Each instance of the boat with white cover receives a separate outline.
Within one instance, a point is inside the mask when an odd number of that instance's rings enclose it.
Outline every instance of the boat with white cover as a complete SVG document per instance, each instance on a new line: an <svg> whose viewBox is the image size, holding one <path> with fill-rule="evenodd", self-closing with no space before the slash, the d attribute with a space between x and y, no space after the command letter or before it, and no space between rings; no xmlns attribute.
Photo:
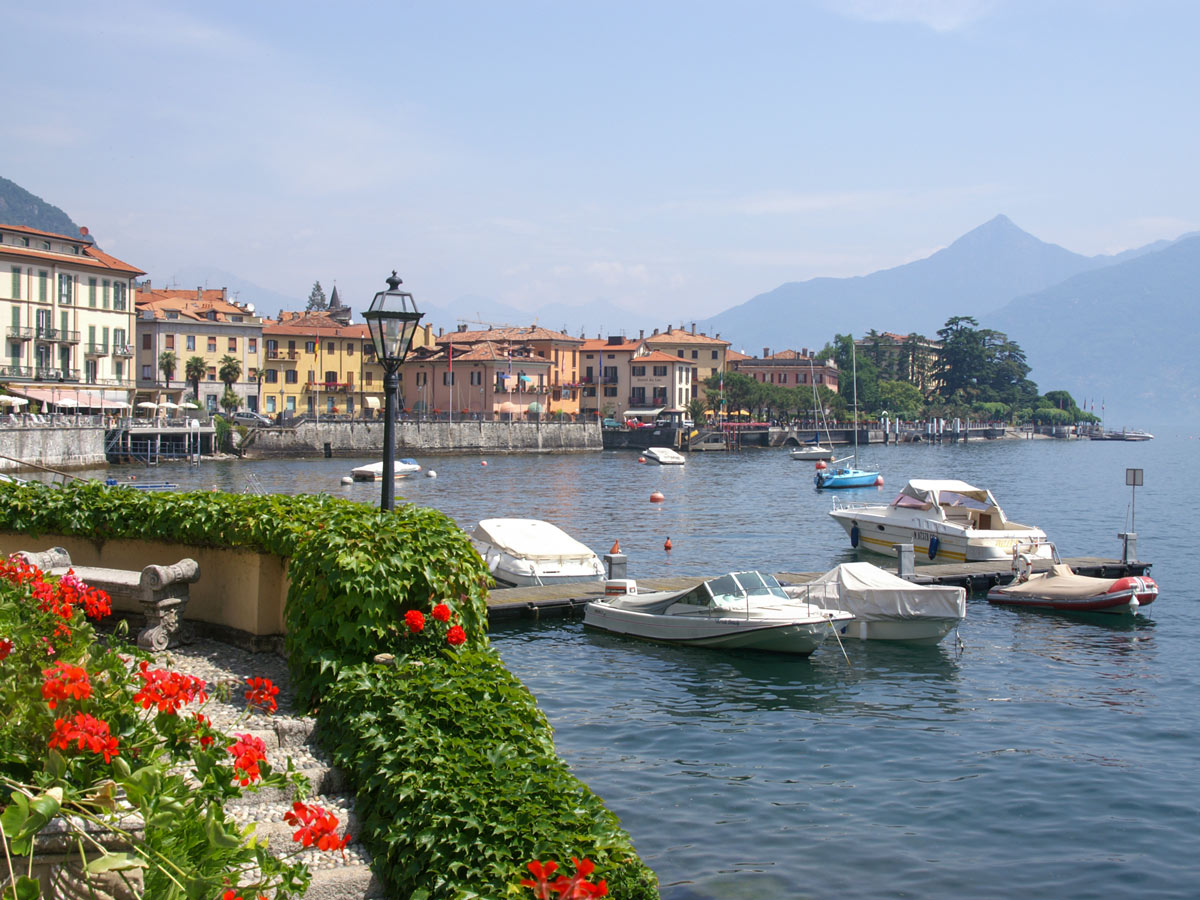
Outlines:
<svg viewBox="0 0 1200 900"><path fill-rule="evenodd" d="M1158 585L1147 575L1116 578L1102 578L1077 574L1053 552L1053 563L1046 572L1033 572L1033 559L1019 549L1013 553L1014 579L1006 585L998 585L989 590L987 600L994 604L1054 611L1096 612L1115 614L1133 614L1154 602L1158 595Z"/></svg>
<svg viewBox="0 0 1200 900"><path fill-rule="evenodd" d="M661 465L683 465L686 459L679 453L671 448L661 447L650 447L645 450L643 454L647 461L655 462Z"/></svg>
<svg viewBox="0 0 1200 900"><path fill-rule="evenodd" d="M784 587L790 597L822 606L842 609L854 615L854 620L838 627L842 637L865 640L902 641L917 644L936 644L961 623L966 613L966 591L962 587L914 584L867 562L853 562L840 565L810 582Z"/></svg>
<svg viewBox="0 0 1200 900"><path fill-rule="evenodd" d="M729 573L681 590L636 593L636 585L630 581L610 582L604 598L586 604L583 624L607 631L664 643L729 649L752 649L806 656L815 651L829 634L852 618L850 613L791 599L773 576L755 571Z"/></svg>
<svg viewBox="0 0 1200 900"><path fill-rule="evenodd" d="M492 518L481 520L471 534L471 542L486 564L499 585L508 587L582 582L604 582L605 574L604 566L594 552L553 524L541 520L518 518Z"/></svg>
<svg viewBox="0 0 1200 900"><path fill-rule="evenodd" d="M933 561L974 562L1009 558L1017 545L1033 558L1050 559L1053 551L1044 532L1037 527L1009 521L990 492L958 480L913 479L909 481L890 505L836 501L830 514L846 531L853 547L895 556L898 544L912 544L917 558Z"/></svg>
<svg viewBox="0 0 1200 900"><path fill-rule="evenodd" d="M380 461L351 469L351 475L354 481L371 481L380 480L383 476L384 463ZM413 458L394 459L393 472L394 478L402 478L421 471L421 467Z"/></svg>

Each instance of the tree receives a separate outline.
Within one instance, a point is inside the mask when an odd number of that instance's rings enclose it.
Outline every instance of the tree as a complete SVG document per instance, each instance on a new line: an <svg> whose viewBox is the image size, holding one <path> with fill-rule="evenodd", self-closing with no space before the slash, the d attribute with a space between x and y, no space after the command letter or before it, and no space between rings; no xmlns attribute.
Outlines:
<svg viewBox="0 0 1200 900"><path fill-rule="evenodd" d="M241 362L231 355L224 355L219 362L218 377L225 385L228 390L232 390L233 384L237 382L242 373Z"/></svg>
<svg viewBox="0 0 1200 900"><path fill-rule="evenodd" d="M235 412L240 407L240 398L228 384L220 400L220 406L229 413Z"/></svg>
<svg viewBox="0 0 1200 900"><path fill-rule="evenodd" d="M177 363L177 358L175 353L171 351L163 351L158 358L158 367L165 377L166 386L169 390L171 380L174 375Z"/></svg>
<svg viewBox="0 0 1200 900"><path fill-rule="evenodd" d="M193 391L193 398L198 405L199 399L198 394L200 381L203 379L207 372L207 364L203 357L198 356L194 356L187 359L185 366L185 378L191 384Z"/></svg>
<svg viewBox="0 0 1200 900"><path fill-rule="evenodd" d="M687 403L687 414L693 423L697 425L703 424L706 419L706 404L704 400L699 397L694 397Z"/></svg>
<svg viewBox="0 0 1200 900"><path fill-rule="evenodd" d="M879 384L878 399L880 413L886 411L894 419L912 420L919 418L924 405L924 398L917 387L905 381L884 381Z"/></svg>
<svg viewBox="0 0 1200 900"><path fill-rule="evenodd" d="M306 309L307 311L322 310L328 308L328 304L326 296L321 286L319 281L316 281L310 293Z"/></svg>

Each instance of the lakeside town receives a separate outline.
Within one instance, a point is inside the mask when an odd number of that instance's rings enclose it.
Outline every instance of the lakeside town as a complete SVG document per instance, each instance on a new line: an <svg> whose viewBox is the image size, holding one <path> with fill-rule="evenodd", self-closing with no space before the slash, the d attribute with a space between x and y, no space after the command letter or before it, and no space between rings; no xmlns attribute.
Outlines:
<svg viewBox="0 0 1200 900"><path fill-rule="evenodd" d="M599 421L613 427L662 417L677 423L736 417L791 421L826 412L833 420L963 416L995 421L1067 425L1100 421L1062 390L1038 395L1019 347L1000 333L979 328L970 317L954 317L935 338L872 331L860 339L838 334L821 350L763 347L761 357L737 352L731 340L684 323L633 335L574 336L535 324L458 323L452 328L426 321L418 328L400 375L399 408L403 415L477 419ZM1 401L11 413L87 412L154 419L177 409L229 414L248 424L275 424L306 418L378 419L384 404L383 375L368 329L334 288L327 298L318 281L303 308L262 316L252 302L231 297L226 289L162 287L137 266L101 251L85 230L76 237L0 223L0 265L7 265L8 356L0 370ZM857 410L844 388L855 371Z"/></svg>

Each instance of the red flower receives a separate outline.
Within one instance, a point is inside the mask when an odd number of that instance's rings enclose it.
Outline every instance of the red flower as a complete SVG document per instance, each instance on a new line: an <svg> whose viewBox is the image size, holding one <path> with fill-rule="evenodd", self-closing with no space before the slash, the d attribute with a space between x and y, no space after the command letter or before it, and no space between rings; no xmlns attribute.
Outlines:
<svg viewBox="0 0 1200 900"><path fill-rule="evenodd" d="M445 623L449 621L451 616L450 608L445 603L439 603L432 609L432 616L437 622Z"/></svg>
<svg viewBox="0 0 1200 900"><path fill-rule="evenodd" d="M520 885L534 889L535 897L539 900L548 900L551 896L550 891L549 878L558 867L556 862L550 861L544 864L537 860L529 862L527 867L537 880L523 879Z"/></svg>
<svg viewBox="0 0 1200 900"><path fill-rule="evenodd" d="M49 748L67 750L72 742L76 742L78 750L87 749L97 755L103 755L106 763L110 762L112 757L118 755L118 740L110 735L108 723L87 714L77 713L72 720L57 719L54 726L55 732L49 742Z"/></svg>
<svg viewBox="0 0 1200 900"><path fill-rule="evenodd" d="M291 812L285 813L284 820L287 824L298 828L292 838L306 848L315 844L322 851L340 850L345 857L344 848L351 839L348 833L339 839L336 834L338 818L319 806L308 806L301 802L296 801Z"/></svg>
<svg viewBox="0 0 1200 900"><path fill-rule="evenodd" d="M266 760L266 748L264 743L260 738L247 734L235 735L239 740L233 745L227 748L227 752L234 757L234 765L235 773L235 778L242 786L246 786L262 777L258 763Z"/></svg>
<svg viewBox="0 0 1200 900"><path fill-rule="evenodd" d="M447 633L447 642L452 646L456 647L462 645L466 640L466 635L464 630L461 626L455 625L450 628Z"/></svg>
<svg viewBox="0 0 1200 900"><path fill-rule="evenodd" d="M42 689L43 698L47 700L50 709L55 709L59 701L70 699L87 700L91 694L91 688L86 670L60 660L53 667L43 670L44 681Z"/></svg>
<svg viewBox="0 0 1200 900"><path fill-rule="evenodd" d="M202 748L207 748L214 743L214 736L210 733L211 725L211 720L206 716L201 713L197 712L194 715L193 729L199 736L199 743Z"/></svg>
<svg viewBox="0 0 1200 900"><path fill-rule="evenodd" d="M417 633L423 630L425 623L425 617L419 610L410 610L405 613L404 620L411 633Z"/></svg>
<svg viewBox="0 0 1200 900"><path fill-rule="evenodd" d="M0 639L0 661L4 660L11 652L14 647L13 643L10 639L4 638L6 639Z"/></svg>
<svg viewBox="0 0 1200 900"><path fill-rule="evenodd" d="M203 679L161 669L150 669L147 661L142 661L137 674L143 684L142 689L135 694L133 699L145 709L156 705L160 713L176 714L181 707L195 700L202 702L207 701L206 683Z"/></svg>
<svg viewBox="0 0 1200 900"><path fill-rule="evenodd" d="M246 678L246 682L249 687L245 694L245 698L249 706L257 707L269 714L274 713L277 709L277 703L275 699L279 692L279 688L273 684L271 680L263 677Z"/></svg>
<svg viewBox="0 0 1200 900"><path fill-rule="evenodd" d="M586 879L594 869L594 864L587 858L580 860L571 858L576 867L576 873L569 878L563 874L553 881L548 880L557 868L557 864L552 861L543 864L535 860L527 865L536 880L523 879L520 885L532 888L538 900L549 900L556 895L559 900L586 900L593 897L602 897L608 895L605 879L594 884Z"/></svg>

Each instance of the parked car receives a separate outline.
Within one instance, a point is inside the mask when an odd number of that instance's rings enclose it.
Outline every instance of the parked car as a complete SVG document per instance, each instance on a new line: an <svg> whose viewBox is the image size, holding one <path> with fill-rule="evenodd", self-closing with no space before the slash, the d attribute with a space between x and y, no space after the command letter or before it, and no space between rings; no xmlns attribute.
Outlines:
<svg viewBox="0 0 1200 900"><path fill-rule="evenodd" d="M236 423L252 427L261 426L269 426L273 424L272 420L265 416L256 412L246 410L235 412L232 417L232 421Z"/></svg>
<svg viewBox="0 0 1200 900"><path fill-rule="evenodd" d="M618 428L622 427L622 423L612 418L606 418L602 420L602 427L607 428Z"/></svg>

